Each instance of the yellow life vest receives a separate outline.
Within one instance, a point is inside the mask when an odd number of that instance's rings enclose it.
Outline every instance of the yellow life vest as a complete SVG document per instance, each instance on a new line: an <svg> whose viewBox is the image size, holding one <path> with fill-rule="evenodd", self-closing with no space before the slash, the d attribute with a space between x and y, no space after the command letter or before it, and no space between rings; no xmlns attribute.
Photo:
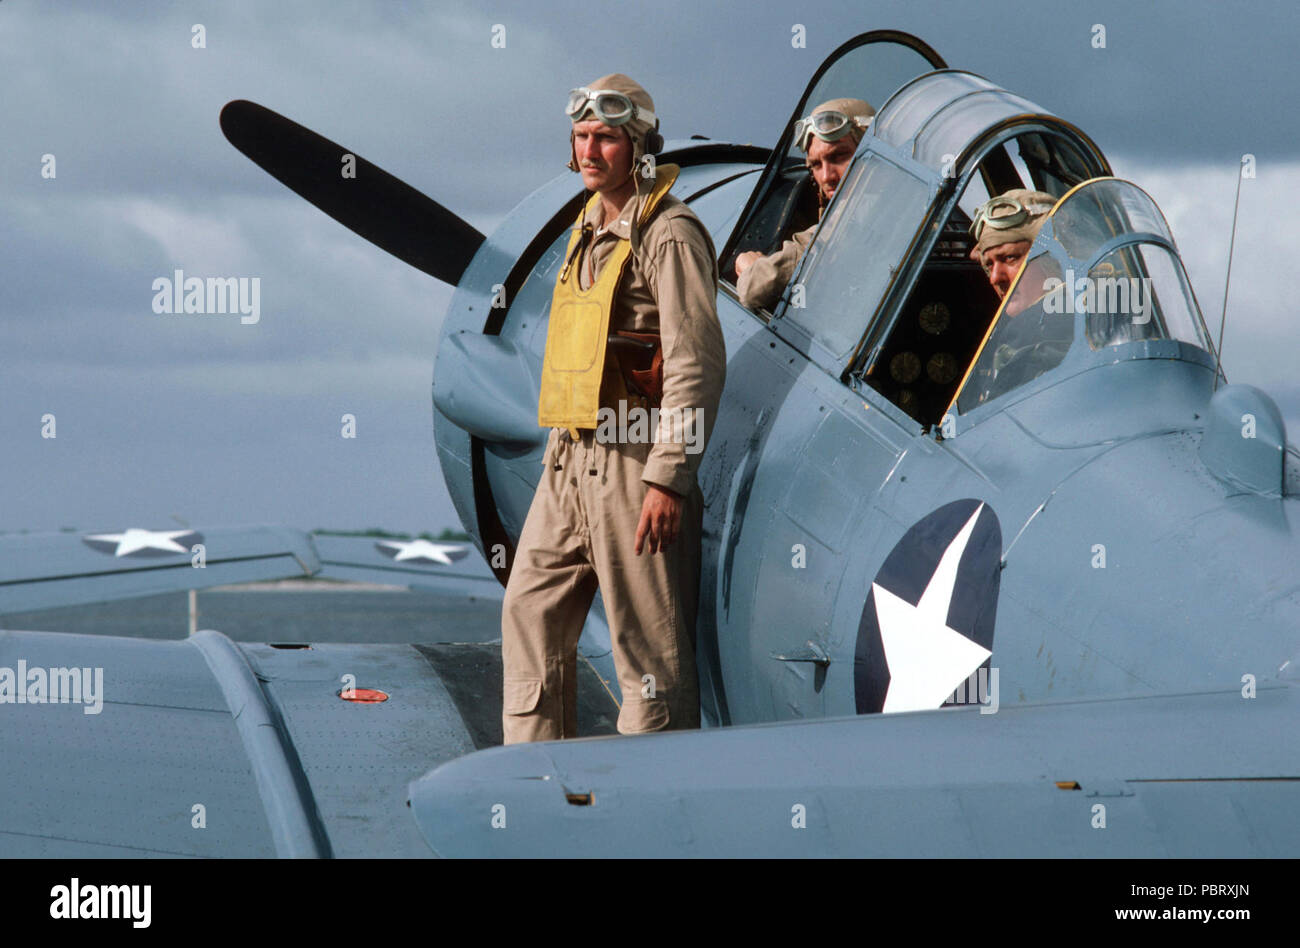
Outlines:
<svg viewBox="0 0 1300 948"><path fill-rule="evenodd" d="M577 274L581 264L562 267L553 295L542 372L537 422L542 427L585 428L596 429L608 336L614 297L629 259L631 244L629 240L619 240L593 284L586 290L580 288ZM637 222L638 228L646 222L676 179L680 168L672 163L659 166L654 187L643 204ZM601 197L596 193L584 208L572 233L565 254L565 261L572 260L581 237L582 223Z"/></svg>

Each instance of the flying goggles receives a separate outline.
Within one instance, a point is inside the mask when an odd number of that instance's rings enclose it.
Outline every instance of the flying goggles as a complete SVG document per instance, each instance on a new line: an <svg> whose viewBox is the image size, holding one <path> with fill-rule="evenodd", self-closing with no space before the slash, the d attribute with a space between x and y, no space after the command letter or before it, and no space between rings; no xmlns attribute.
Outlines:
<svg viewBox="0 0 1300 948"><path fill-rule="evenodd" d="M981 205L974 214L969 231L978 243L986 224L997 230L1006 230L1020 226L1032 215L1041 215L1051 210L1052 205L1040 203L1026 204L1014 197L995 197ZM993 216L993 212L1005 208L1008 213Z"/></svg>
<svg viewBox="0 0 1300 948"><path fill-rule="evenodd" d="M847 135L856 127L865 130L870 123L870 118L865 119L855 116L850 116L838 110L828 109L796 121L794 129L794 140L798 147L806 152L814 134L823 141L834 142Z"/></svg>
<svg viewBox="0 0 1300 948"><path fill-rule="evenodd" d="M570 91L566 109L568 115L575 123L589 108L604 125L615 127L621 126L635 117L655 128L658 121L653 111L637 107L626 94L611 90L593 90L583 87Z"/></svg>

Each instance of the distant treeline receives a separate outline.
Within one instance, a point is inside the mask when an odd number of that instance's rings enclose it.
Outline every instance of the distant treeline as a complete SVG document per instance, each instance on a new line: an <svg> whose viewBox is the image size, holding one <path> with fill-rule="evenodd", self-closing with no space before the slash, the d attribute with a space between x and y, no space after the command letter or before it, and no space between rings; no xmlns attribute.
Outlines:
<svg viewBox="0 0 1300 948"><path fill-rule="evenodd" d="M384 539L406 540L417 539L424 539L432 541L467 541L471 539L467 533L449 528L445 528L436 535L426 531L418 534L397 533L374 528L373 529L352 531L325 529L318 529L311 532L318 535L337 536L370 537Z"/></svg>

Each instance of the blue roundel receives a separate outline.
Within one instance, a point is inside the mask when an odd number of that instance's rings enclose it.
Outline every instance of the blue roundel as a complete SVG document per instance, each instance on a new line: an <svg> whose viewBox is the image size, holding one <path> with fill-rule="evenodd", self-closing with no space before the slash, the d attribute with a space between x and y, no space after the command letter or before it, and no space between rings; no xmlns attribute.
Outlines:
<svg viewBox="0 0 1300 948"><path fill-rule="evenodd" d="M1001 536L999 521L991 507L976 499L960 499L937 509L912 526L896 544L879 569L866 600L859 625L855 650L854 683L857 713L896 712L940 707L981 667L988 667L991 656L1000 578Z"/></svg>

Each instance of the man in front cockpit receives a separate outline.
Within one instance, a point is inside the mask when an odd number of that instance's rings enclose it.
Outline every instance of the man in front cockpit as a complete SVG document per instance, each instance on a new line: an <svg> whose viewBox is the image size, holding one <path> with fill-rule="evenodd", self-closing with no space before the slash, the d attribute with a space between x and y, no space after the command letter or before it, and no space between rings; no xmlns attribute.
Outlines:
<svg viewBox="0 0 1300 948"><path fill-rule="evenodd" d="M999 298L1005 298L1026 259L1043 221L1056 203L1056 199L1047 193L1025 189L1013 189L986 202L977 209L973 217L970 231L976 241L970 257L980 263ZM1027 298L1031 301L1042 295L1041 287L1038 292ZM1008 303L1008 315L1015 314Z"/></svg>
<svg viewBox="0 0 1300 948"><path fill-rule="evenodd" d="M809 116L795 123L794 142L806 155L805 161L818 188L819 218L836 191L875 112L866 101L839 97L821 104ZM812 240L817 224L793 234L777 252L766 256L755 250L738 255L735 262L737 294L743 305L752 308L771 308L778 300L794 272L797 262Z"/></svg>
<svg viewBox="0 0 1300 948"><path fill-rule="evenodd" d="M1050 255L1043 254L1030 259L1033 242L1056 201L1049 193L1015 188L987 201L975 211L970 230L976 242L969 256L980 263L998 297L1003 300L1001 320L986 341L976 364L976 386L985 393L978 400L982 401L1032 379L1059 363L1071 344L1073 321L1044 314L1041 308L1033 315L1018 318L1050 291L1047 278L1060 272Z"/></svg>

